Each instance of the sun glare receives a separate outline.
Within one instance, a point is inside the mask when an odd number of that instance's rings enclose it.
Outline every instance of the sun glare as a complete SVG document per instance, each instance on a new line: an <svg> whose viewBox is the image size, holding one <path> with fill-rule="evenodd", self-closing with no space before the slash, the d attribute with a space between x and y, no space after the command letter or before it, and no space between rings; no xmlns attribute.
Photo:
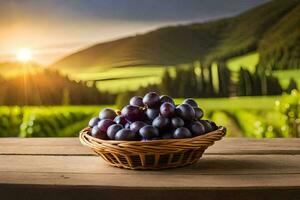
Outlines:
<svg viewBox="0 0 300 200"><path fill-rule="evenodd" d="M17 56L17 60L21 61L22 62L26 62L31 60L32 58L32 53L31 49L27 48L21 48L23 49L19 49L16 55Z"/></svg>

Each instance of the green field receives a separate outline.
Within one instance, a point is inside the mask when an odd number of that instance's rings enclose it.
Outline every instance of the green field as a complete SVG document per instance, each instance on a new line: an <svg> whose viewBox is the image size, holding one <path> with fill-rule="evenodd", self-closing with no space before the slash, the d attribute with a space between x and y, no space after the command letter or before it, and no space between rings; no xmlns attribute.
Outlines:
<svg viewBox="0 0 300 200"><path fill-rule="evenodd" d="M197 99L197 104L198 102L199 106L205 110L211 111L218 110L230 111L241 110L269 110L273 108L276 100L280 99L280 97L278 96L270 96L266 97L262 96L263 97L242 97L220 98L209 98ZM179 103L183 101L183 99L175 99L176 103Z"/></svg>
<svg viewBox="0 0 300 200"><path fill-rule="evenodd" d="M229 59L226 63L229 69L234 72L238 72L239 71L241 67L247 68L249 71L253 72L255 71L255 67L258 63L259 59L259 54L256 52L253 52L246 54L242 56L239 56Z"/></svg>
<svg viewBox="0 0 300 200"><path fill-rule="evenodd" d="M133 91L137 89L142 86L146 86L152 84L160 83L162 75L165 69L169 69L171 75L174 71L174 67L158 66L127 66L129 67L109 68L103 68L99 67L94 70L88 70L84 72L71 73L67 71L63 72L67 74L72 74L71 77L76 80L92 81L91 80L97 81L97 86L100 90L105 91L116 93L130 90Z"/></svg>
<svg viewBox="0 0 300 200"><path fill-rule="evenodd" d="M76 73L76 74L72 75L73 78L81 80L97 80L102 81L100 80L106 81L104 80L119 79L124 79L136 77L154 77L159 76L163 73L166 68L167 67L161 66L138 66L134 67L128 66L129 67L109 68L100 68L100 67L95 70Z"/></svg>
<svg viewBox="0 0 300 200"><path fill-rule="evenodd" d="M284 88L288 86L289 83L291 78L292 78L297 82L298 86L299 89L300 87L300 70L277 70L279 71L275 71L274 70L273 75L279 78L280 82Z"/></svg>
<svg viewBox="0 0 300 200"><path fill-rule="evenodd" d="M104 106L27 106L23 107L15 106L0 106L0 137L12 136L27 137L57 137L76 136L81 129L86 126L89 120L93 116L97 116L99 112L103 107L108 107L103 105Z"/></svg>
<svg viewBox="0 0 300 200"><path fill-rule="evenodd" d="M105 91L115 93L127 91L136 91L138 88L142 86L146 86L150 84L159 84L161 81L161 75L159 76L140 77L138 78L126 78L115 80L98 81L97 84L97 89L98 87L101 91Z"/></svg>
<svg viewBox="0 0 300 200"><path fill-rule="evenodd" d="M290 103L294 102L293 97L288 101L281 102L284 97L278 96L272 96L268 97L241 97L231 98L209 99L196 99L199 105L205 111L204 119L211 119L219 125L225 126L228 129L227 136L232 137L250 137L254 138L277 137L291 137L287 122L287 116L278 111L278 105L283 105L282 109L289 108ZM104 107L116 108L113 104L104 106L56 106L40 107L36 106L30 107L22 107L14 106L10 107L4 106L0 106L0 137L14 136L25 137L63 137L78 136L78 132L84 127L86 127L90 118L98 115L99 111ZM176 103L181 103L183 99L175 99Z"/></svg>
<svg viewBox="0 0 300 200"><path fill-rule="evenodd" d="M107 107L115 108L114 105L100 106L28 106L24 107L12 106L0 106L0 137L14 136L27 137L60 137L77 136L79 131L86 126L90 118L97 115L102 108ZM210 118L217 122L217 124L226 126L228 129L228 136L262 137L262 135L255 132L257 128L256 125L259 121L266 121L263 116L272 111L276 100L281 98L277 96L272 97L244 97L232 98L210 99L196 99L200 106L205 112L205 118ZM176 103L181 103L183 99L175 99ZM278 121L276 124L280 124Z"/></svg>

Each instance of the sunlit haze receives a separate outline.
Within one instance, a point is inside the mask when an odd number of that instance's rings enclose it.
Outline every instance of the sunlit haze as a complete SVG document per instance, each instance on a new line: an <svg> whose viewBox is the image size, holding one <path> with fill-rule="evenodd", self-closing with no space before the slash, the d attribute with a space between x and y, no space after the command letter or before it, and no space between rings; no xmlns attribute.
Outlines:
<svg viewBox="0 0 300 200"><path fill-rule="evenodd" d="M18 50L16 54L17 60L22 62L26 62L31 60L32 58L32 53L31 49L26 48L22 48Z"/></svg>
<svg viewBox="0 0 300 200"><path fill-rule="evenodd" d="M50 64L58 59L63 57L80 49L97 43L122 37L145 32L165 25L192 22L200 22L227 16L235 15L250 8L266 2L266 0L247 0L243 1L235 0L224 1L194 0L155 1L141 0L132 0L108 1L104 0L94 1L88 1L80 0L76 1L60 0L37 1L31 0L16 1L12 0L0 0L0 62L14 60L30 60L29 52L20 54L16 58L16 51L21 47L25 47L34 52L34 61L44 64Z"/></svg>

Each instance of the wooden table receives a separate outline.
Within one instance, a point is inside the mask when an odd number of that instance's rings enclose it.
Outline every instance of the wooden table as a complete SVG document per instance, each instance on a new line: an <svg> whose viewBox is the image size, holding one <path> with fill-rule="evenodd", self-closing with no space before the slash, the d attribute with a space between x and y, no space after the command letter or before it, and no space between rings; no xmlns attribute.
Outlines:
<svg viewBox="0 0 300 200"><path fill-rule="evenodd" d="M300 199L300 139L266 139L256 140L252 139L226 138L209 148L197 164L182 168L159 171L136 171L114 168L109 166L89 149L81 145L77 138L48 138L42 139L34 138L30 139L4 138L0 140L0 199L79 199L83 200L92 199L118 199L122 200L133 199L149 199L153 200L162 199L166 200L187 199L191 200L202 199L257 199Z"/></svg>

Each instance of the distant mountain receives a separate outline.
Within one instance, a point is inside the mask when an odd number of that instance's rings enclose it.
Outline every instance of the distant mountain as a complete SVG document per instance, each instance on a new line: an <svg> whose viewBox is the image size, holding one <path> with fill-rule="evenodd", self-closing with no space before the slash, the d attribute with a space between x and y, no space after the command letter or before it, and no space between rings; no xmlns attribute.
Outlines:
<svg viewBox="0 0 300 200"><path fill-rule="evenodd" d="M64 71L76 70L95 71L99 68L108 67L116 67L142 65L172 65L200 60L202 64L207 65L214 61L225 60L232 57L244 54L251 51L258 50L262 57L261 64L271 65L274 62L287 62L283 65L291 65L300 68L299 59L299 21L299 10L300 0L274 0L234 17L203 23L199 23L161 28L148 33L125 38L109 42L101 43L75 53L68 56L54 63L51 67ZM278 51L282 53L273 61L271 56ZM283 58L289 58L294 61L291 63Z"/></svg>

